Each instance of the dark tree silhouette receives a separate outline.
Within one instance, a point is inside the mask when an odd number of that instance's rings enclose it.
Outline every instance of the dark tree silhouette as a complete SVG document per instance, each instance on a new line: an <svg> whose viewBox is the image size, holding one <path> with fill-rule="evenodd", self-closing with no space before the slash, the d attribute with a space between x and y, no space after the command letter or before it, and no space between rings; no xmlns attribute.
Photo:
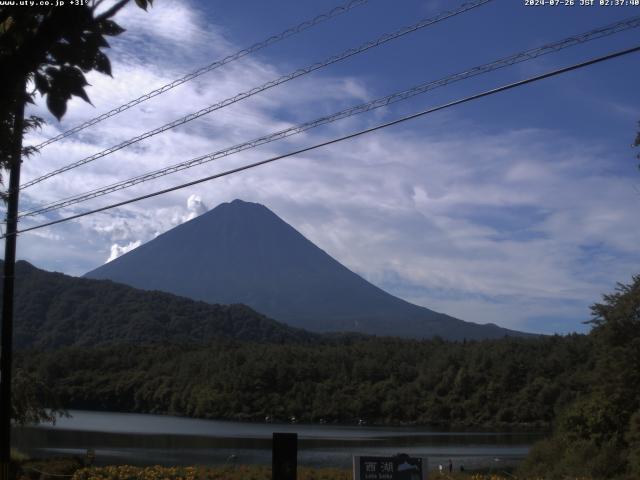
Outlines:
<svg viewBox="0 0 640 480"><path fill-rule="evenodd" d="M594 326L589 336L592 340L593 369L591 368L588 391L582 391L576 400L560 413L555 422L554 434L551 438L535 446L524 467L527 473L553 479L570 477L603 478L640 478L640 275L635 275L630 284L619 284L614 292L603 296L603 301L592 306L593 319L589 322Z"/></svg>
<svg viewBox="0 0 640 480"><path fill-rule="evenodd" d="M97 12L103 0L98 0L89 4L63 7L47 6L0 6L0 92L0 167L7 169L16 161L16 155L24 156L34 153L33 149L22 149L21 140L25 131L40 125L41 120L36 117L20 118L26 103L33 103L36 91L46 98L47 107L58 120L65 114L68 101L74 96L90 101L85 89L88 84L84 74L94 70L111 75L110 61L102 49L109 46L105 37L118 35L125 30L112 19L130 0L121 0L105 11ZM145 9L154 0L135 0L140 7ZM27 92L26 85L33 85L33 90Z"/></svg>
<svg viewBox="0 0 640 480"><path fill-rule="evenodd" d="M59 121L65 113L68 102L73 95L90 102L85 88L88 84L84 75L92 70L111 75L110 61L101 49L109 47L105 37L118 35L125 30L112 19L130 0L121 0L101 11L102 0L96 0L82 5L56 6L52 5L16 6L0 6L0 168L10 171L9 189L1 195L6 204L5 258L4 267L0 364L0 480L10 479L9 458L11 411L20 412L11 407L12 360L13 298L17 220L21 160L36 152L33 147L23 148L23 137L25 132L40 125L43 120L33 116L25 118L25 105L34 102L36 91L45 98L49 110ZM146 9L154 0L135 0L139 7ZM38 396L28 395L21 400L36 398Z"/></svg>

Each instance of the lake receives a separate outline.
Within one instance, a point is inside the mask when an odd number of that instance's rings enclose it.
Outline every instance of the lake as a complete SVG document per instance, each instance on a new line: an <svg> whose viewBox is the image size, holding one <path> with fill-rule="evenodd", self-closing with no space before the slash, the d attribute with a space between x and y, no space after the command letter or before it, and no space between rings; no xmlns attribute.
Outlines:
<svg viewBox="0 0 640 480"><path fill-rule="evenodd" d="M467 468L489 467L496 470L513 465L526 456L532 444L543 437L543 433L535 432L442 431L425 427L387 427L230 422L155 415L80 411L71 410L71 418L60 418L55 425L44 425L14 428L13 446L34 457L47 457L61 455L84 455L89 447L95 450L97 464L125 463L139 465L221 465L235 462L245 464L271 464L271 438L273 432L297 432L299 437L298 463L305 466L350 468L353 455L390 455L401 453L428 457L430 469L436 468L439 463L447 464L451 458L456 469L462 464Z"/></svg>

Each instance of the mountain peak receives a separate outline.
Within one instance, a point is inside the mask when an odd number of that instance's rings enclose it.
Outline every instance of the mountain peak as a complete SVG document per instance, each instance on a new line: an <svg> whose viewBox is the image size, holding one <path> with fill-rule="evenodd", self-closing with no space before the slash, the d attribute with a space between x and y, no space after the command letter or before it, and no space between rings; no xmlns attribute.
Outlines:
<svg viewBox="0 0 640 480"><path fill-rule="evenodd" d="M257 205L262 206L264 205L254 202L250 202L237 198L228 203L231 205L240 205L238 206L247 205Z"/></svg>
<svg viewBox="0 0 640 480"><path fill-rule="evenodd" d="M218 205L202 215L196 218L208 217L217 215L222 213L234 215L240 218L240 217L250 215L255 215L259 213L268 214L275 217L277 216L267 207L259 203L246 201L241 199L235 199L229 202L225 202Z"/></svg>
<svg viewBox="0 0 640 480"><path fill-rule="evenodd" d="M266 315L294 326L314 331L356 331L365 333L409 337L431 337L436 335L450 339L494 338L517 333L492 325L480 325L459 320L404 301L376 287L342 265L308 240L264 205L236 199L219 205L205 214L181 225L87 274L89 278L108 279L148 290L160 290L211 303L243 303Z"/></svg>
<svg viewBox="0 0 640 480"><path fill-rule="evenodd" d="M266 208L265 206L259 203L246 201L238 198L228 202L220 204L217 208L226 207L242 208L246 208L257 207Z"/></svg>

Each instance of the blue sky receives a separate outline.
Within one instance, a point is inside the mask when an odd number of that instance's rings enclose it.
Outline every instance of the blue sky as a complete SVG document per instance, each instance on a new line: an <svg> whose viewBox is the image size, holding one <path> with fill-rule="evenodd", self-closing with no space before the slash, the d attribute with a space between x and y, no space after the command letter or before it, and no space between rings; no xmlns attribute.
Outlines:
<svg viewBox="0 0 640 480"><path fill-rule="evenodd" d="M18 254L41 268L79 275L218 204L238 198L263 203L345 265L377 285L405 299L466 320L543 333L584 331L590 304L639 271L640 174L632 145L640 118L638 53L445 111L383 131L221 180L200 185L117 210L21 235ZM25 190L21 207L28 208L181 161L463 70L640 13L640 7L531 7L515 0L495 1L258 95L177 129ZM50 122L29 141L38 142L184 74L341 4L336 1L298 2L158 0L148 14L130 7L119 18L129 31L111 42L114 79L91 74L89 94L95 107L74 100L61 124L39 107L34 108ZM362 43L462 4L456 1L372 0L348 13L194 80L81 134L52 145L24 165L24 181L184 115ZM146 193L345 134L490 88L640 43L639 28L429 92L383 109L346 120L23 223L27 226Z"/></svg>

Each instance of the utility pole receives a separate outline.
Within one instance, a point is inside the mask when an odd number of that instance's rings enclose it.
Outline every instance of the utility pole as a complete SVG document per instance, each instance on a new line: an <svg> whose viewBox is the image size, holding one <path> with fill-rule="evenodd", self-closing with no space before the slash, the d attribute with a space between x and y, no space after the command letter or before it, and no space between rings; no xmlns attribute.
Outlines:
<svg viewBox="0 0 640 480"><path fill-rule="evenodd" d="M6 228L3 286L3 294L1 336L0 343L1 348L0 355L0 480L10 480L10 474L11 416L12 341L13 329L13 311L17 226L17 218L19 198L20 174L22 150L22 138L23 134L26 78L21 78L16 85L17 89L12 96L15 102L12 106L13 114L13 123L11 155L9 162L10 176L7 203Z"/></svg>

